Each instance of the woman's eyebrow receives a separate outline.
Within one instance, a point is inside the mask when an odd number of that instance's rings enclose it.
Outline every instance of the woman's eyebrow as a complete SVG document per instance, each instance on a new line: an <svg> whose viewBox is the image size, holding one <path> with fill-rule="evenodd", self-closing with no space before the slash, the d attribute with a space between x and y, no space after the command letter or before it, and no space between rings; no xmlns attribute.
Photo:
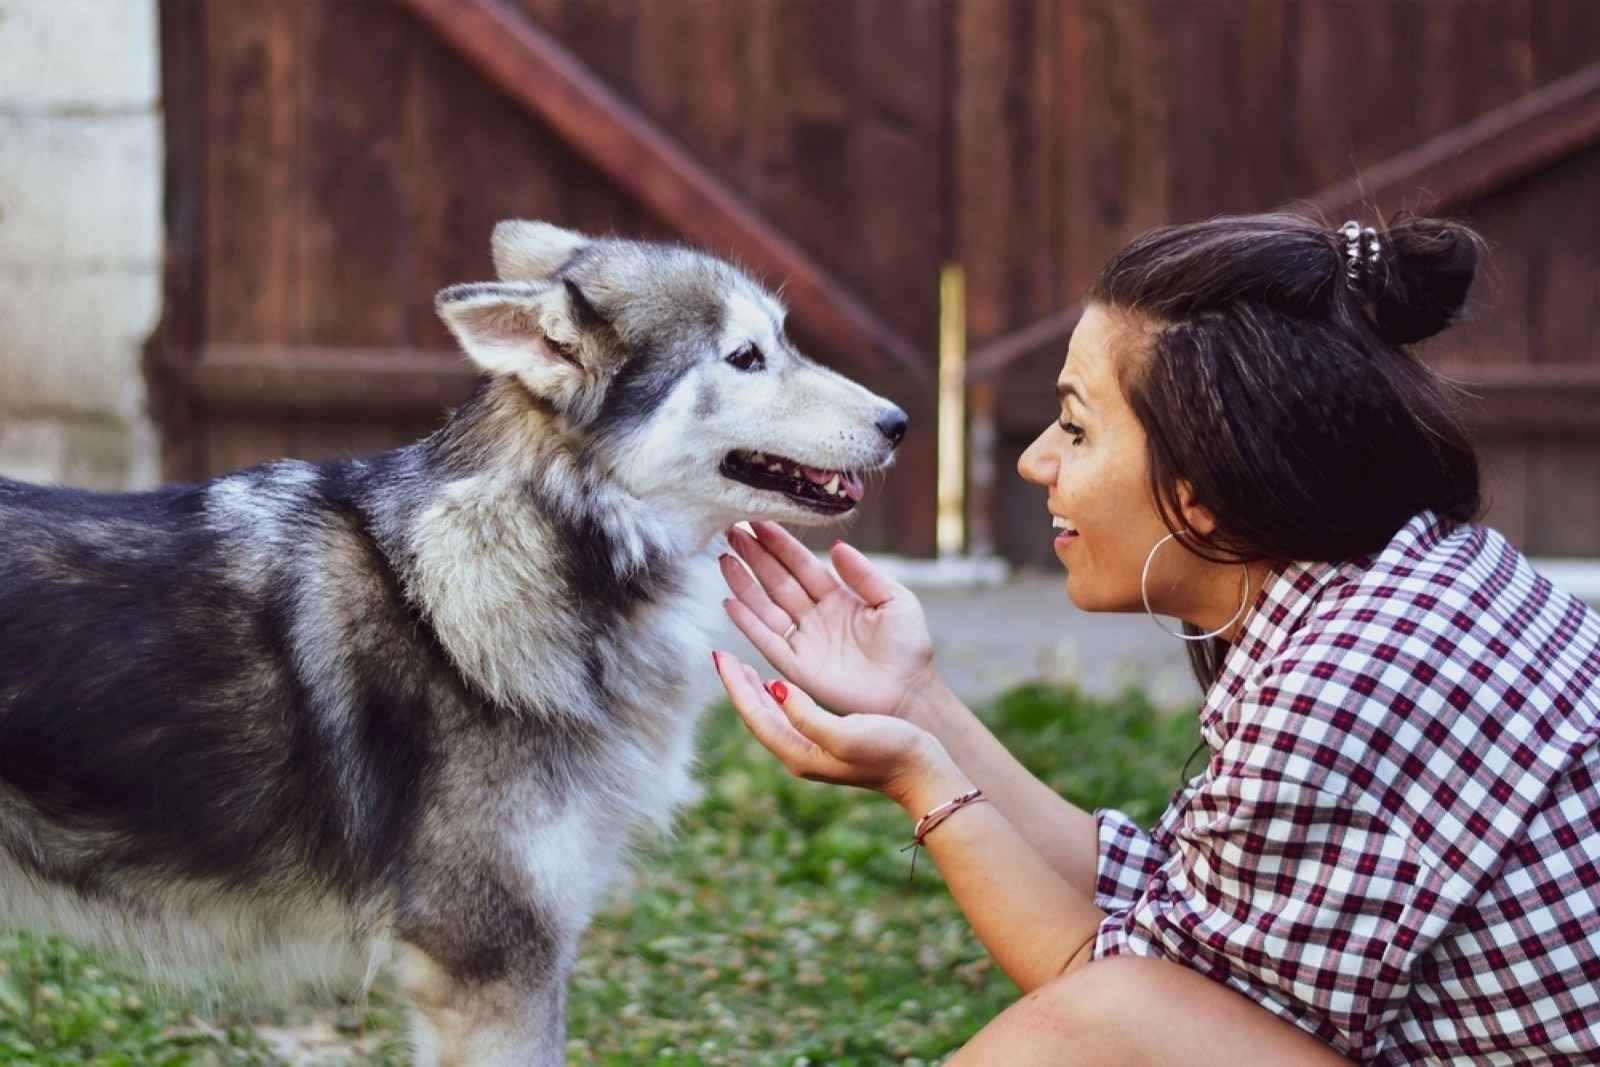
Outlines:
<svg viewBox="0 0 1600 1067"><path fill-rule="evenodd" d="M1085 410L1090 410L1091 407L1083 395L1074 384L1066 382L1058 382L1056 388L1059 401L1064 402L1069 396L1075 398Z"/></svg>

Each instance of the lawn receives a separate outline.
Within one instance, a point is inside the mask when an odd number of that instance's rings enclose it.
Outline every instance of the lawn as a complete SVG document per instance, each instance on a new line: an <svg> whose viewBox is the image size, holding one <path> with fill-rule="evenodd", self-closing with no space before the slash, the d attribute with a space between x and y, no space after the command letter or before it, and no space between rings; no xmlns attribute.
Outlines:
<svg viewBox="0 0 1600 1067"><path fill-rule="evenodd" d="M936 1063L1017 996L971 935L932 865L922 862L908 884L907 821L894 805L875 795L794 780L748 736L729 709L721 705L707 716L702 747L703 800L685 817L675 838L644 848L632 884L620 886L587 935L573 979L569 1018L568 1064L851 1065ZM194 1003L155 991L130 969L54 939L0 933L0 1064L210 1065L301 1063L406 1064L401 1012L383 982L367 1000L336 997L287 1006ZM1083 808L1114 804L1148 826L1180 783L1182 763L1199 741L1192 714L1162 715L1136 693L1106 701L1056 687L1026 686L1005 694L980 712L998 735L1042 778Z"/></svg>

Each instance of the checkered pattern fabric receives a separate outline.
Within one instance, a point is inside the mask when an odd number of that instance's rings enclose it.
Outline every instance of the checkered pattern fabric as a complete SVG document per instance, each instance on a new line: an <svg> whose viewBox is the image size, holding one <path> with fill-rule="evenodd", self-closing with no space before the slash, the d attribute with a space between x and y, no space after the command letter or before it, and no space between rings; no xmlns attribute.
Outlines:
<svg viewBox="0 0 1600 1067"><path fill-rule="evenodd" d="M1424 512L1406 525L1380 554L1339 564L1291 564L1269 581L1199 713L1210 765L1179 792L1149 835L1113 809L1096 811L1100 846L1096 901L1107 912L1096 941L1096 957L1127 953L1173 959L1228 985L1361 1062L1375 1064L1600 1064L1600 617L1538 576L1502 536L1476 525L1451 526Z"/></svg>

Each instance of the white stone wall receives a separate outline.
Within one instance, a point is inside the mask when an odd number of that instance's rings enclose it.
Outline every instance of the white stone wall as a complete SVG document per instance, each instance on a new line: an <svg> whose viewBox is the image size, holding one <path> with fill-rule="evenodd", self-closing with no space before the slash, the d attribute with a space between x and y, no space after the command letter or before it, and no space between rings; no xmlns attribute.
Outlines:
<svg viewBox="0 0 1600 1067"><path fill-rule="evenodd" d="M161 296L163 151L159 93L157 0L0 0L0 474L35 481L114 489L148 487L160 476L157 437L147 415L141 352L159 317Z"/></svg>

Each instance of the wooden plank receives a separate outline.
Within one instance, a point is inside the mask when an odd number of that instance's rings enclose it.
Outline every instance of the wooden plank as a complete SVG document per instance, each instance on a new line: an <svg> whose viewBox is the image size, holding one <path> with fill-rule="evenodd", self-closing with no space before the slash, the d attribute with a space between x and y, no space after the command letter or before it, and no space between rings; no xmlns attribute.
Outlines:
<svg viewBox="0 0 1600 1067"><path fill-rule="evenodd" d="M894 367L920 381L928 376L918 351L749 205L614 90L608 87L536 24L494 0L403 0L406 6L435 29L498 86L553 127L604 173L658 216L701 243L736 254L770 276L785 282L786 297L796 315L842 359L867 365Z"/></svg>
<svg viewBox="0 0 1600 1067"><path fill-rule="evenodd" d="M205 337L234 342L286 342L299 337L296 281L300 272L296 196L300 154L301 62L301 15L307 5L279 3L275 0L243 0L229 5L204 4L205 138L204 219Z"/></svg>
<svg viewBox="0 0 1600 1067"><path fill-rule="evenodd" d="M218 345L206 348L201 359L179 372L189 393L213 416L301 416L358 415L376 418L426 418L466 398L478 376L463 356L448 352L412 350L270 346ZM290 448L290 442L281 441L275 447Z"/></svg>
<svg viewBox="0 0 1600 1067"><path fill-rule="evenodd" d="M637 106L640 57L638 30L640 5L631 0L576 0L569 2L563 16L564 28L558 41L605 86L630 106ZM659 231L660 225L636 201L576 153L568 152L559 157L558 164L568 203L568 225L591 233L633 237Z"/></svg>
<svg viewBox="0 0 1600 1067"><path fill-rule="evenodd" d="M402 345L410 342L411 235L408 223L411 172L406 165L406 109L416 33L410 21L387 6L334 2L298 4L305 13L303 60L305 65L304 138L298 187L301 240L299 299L305 321L301 338L306 343L337 345Z"/></svg>
<svg viewBox="0 0 1600 1067"><path fill-rule="evenodd" d="M1600 557L1600 476L1600 441L1590 441L1535 445L1530 450L1528 465L1528 507L1525 540L1521 547L1531 555L1558 557Z"/></svg>
<svg viewBox="0 0 1600 1067"><path fill-rule="evenodd" d="M852 76L857 104L852 154L856 258L864 296L904 335L932 358L937 342L939 268L947 250L944 174L945 142L940 122L932 112L942 101L945 91L943 14L932 0L887 0L852 8L853 63ZM893 83L912 81L934 104L913 105ZM878 44L888 25L905 27L891 43Z"/></svg>
<svg viewBox="0 0 1600 1067"><path fill-rule="evenodd" d="M1522 193L1530 220L1529 242L1533 251L1528 290L1527 327L1531 358L1539 363L1600 366L1600 209L1600 146L1563 161L1541 174Z"/></svg>
<svg viewBox="0 0 1600 1067"><path fill-rule="evenodd" d="M1600 5L1590 0L1538 0L1531 8L1531 34L1533 59L1536 81L1541 84L1552 82L1600 61Z"/></svg>
<svg viewBox="0 0 1600 1067"><path fill-rule="evenodd" d="M201 476L209 478L239 470L267 461L297 455L299 422L290 416L264 416L209 421L207 431L209 439L207 456L208 468Z"/></svg>
<svg viewBox="0 0 1600 1067"><path fill-rule="evenodd" d="M747 71L742 52L750 10L742 0L705 0L697 4L642 4L633 9L639 59L636 81L638 102L647 115L681 140L685 148L733 187L743 186L742 164L748 119L745 86Z"/></svg>
<svg viewBox="0 0 1600 1067"><path fill-rule="evenodd" d="M177 379L177 365L188 354L197 352L203 335L206 306L204 261L206 76L203 20L206 6L199 0L169 0L159 6L165 166L164 224L166 244L161 322L143 353L151 416L160 430L162 475L164 481L186 481L199 477L205 466L205 435L198 429L198 413Z"/></svg>
<svg viewBox="0 0 1600 1067"><path fill-rule="evenodd" d="M1286 5L1280 0L1234 0L1226 4L1180 4L1171 10L1171 50L1164 89L1169 96L1170 212L1172 221L1192 220L1219 214L1257 212L1262 205L1280 202L1298 190L1289 185L1282 163L1286 154L1287 109L1284 94L1272 90L1287 83L1290 73L1286 43Z"/></svg>
<svg viewBox="0 0 1600 1067"><path fill-rule="evenodd" d="M1106 259L1138 233L1172 219L1172 163L1168 135L1173 110L1164 76L1172 58L1174 0L1086 0L1060 11L1062 94L1060 111L1062 143L1073 150L1058 170L1061 209L1055 214L1061 259L1062 302L1080 297Z"/></svg>
<svg viewBox="0 0 1600 1067"><path fill-rule="evenodd" d="M1004 0L992 4L959 4L954 15L956 100L952 110L955 194L953 200L958 257L966 276L968 334L977 341L993 338L1053 306L1057 279L1054 216L1058 209L1057 160L1051 137L1058 70L1054 23L1059 8L1020 0Z"/></svg>
<svg viewBox="0 0 1600 1067"><path fill-rule="evenodd" d="M484 82L460 56L417 26L408 107L408 167L414 194L409 198L412 266L406 286L410 294L410 334L417 349L453 349L456 343L435 314L434 295L446 285L493 278L489 239L498 220L519 217L576 225L568 194L583 167L549 128L528 118L509 98Z"/></svg>
<svg viewBox="0 0 1600 1067"><path fill-rule="evenodd" d="M1425 189L1430 212L1445 213L1600 142L1600 62L1577 73L1443 133L1374 166L1355 179L1335 185L1309 198L1310 206L1332 218L1353 214L1366 204L1398 205Z"/></svg>
<svg viewBox="0 0 1600 1067"><path fill-rule="evenodd" d="M1521 549L1527 546L1529 495L1529 466L1530 446L1525 443L1508 440L1490 440L1476 443L1486 511L1482 521L1500 532Z"/></svg>

